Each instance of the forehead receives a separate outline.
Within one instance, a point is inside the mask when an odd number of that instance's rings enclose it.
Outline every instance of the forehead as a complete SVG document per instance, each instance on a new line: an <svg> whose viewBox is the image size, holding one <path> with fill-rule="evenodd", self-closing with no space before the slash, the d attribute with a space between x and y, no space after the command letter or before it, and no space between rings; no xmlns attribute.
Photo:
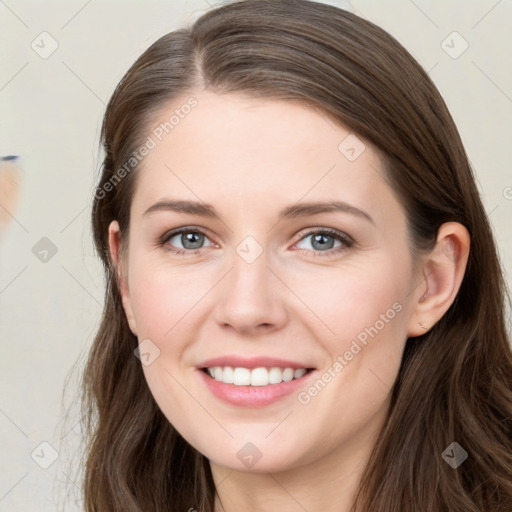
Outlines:
<svg viewBox="0 0 512 512"><path fill-rule="evenodd" d="M367 143L314 108L290 101L254 99L232 94L220 95L209 92L202 92L178 98L161 110L160 115L150 125L147 133L152 147L140 165L132 209L140 210L165 197L175 197L206 201L218 205L238 204L238 208L270 208L274 203L287 204L302 200L345 200L369 207L378 199L391 199L392 192L382 178L382 164L376 151ZM191 109L183 107L195 103Z"/></svg>

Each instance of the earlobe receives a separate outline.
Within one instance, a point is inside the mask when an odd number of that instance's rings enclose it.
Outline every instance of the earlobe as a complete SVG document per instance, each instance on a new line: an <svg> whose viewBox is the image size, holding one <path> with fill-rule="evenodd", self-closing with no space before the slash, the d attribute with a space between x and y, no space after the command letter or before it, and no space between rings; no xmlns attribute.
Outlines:
<svg viewBox="0 0 512 512"><path fill-rule="evenodd" d="M448 222L439 227L436 245L430 253L424 256L424 262L422 266L423 281L417 288L413 302L413 308L408 327L408 337L414 337L423 335L444 315L454 301L456 297L463 279L469 255L470 243L470 236L466 228L461 224L453 222Z"/></svg>
<svg viewBox="0 0 512 512"><path fill-rule="evenodd" d="M132 308L128 284L126 276L126 264L123 260L121 244L121 234L119 225L117 221L112 221L109 226L108 233L110 257L116 272L117 281L119 286L119 290L122 300L123 307L130 329L134 335L137 335L136 324Z"/></svg>

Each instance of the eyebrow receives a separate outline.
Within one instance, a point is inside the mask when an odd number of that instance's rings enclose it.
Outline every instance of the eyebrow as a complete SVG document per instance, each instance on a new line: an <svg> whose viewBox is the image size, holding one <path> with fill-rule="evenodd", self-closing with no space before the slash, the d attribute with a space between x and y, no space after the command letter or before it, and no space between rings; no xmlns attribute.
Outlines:
<svg viewBox="0 0 512 512"><path fill-rule="evenodd" d="M314 202L300 203L288 206L281 210L278 216L279 220L317 215L322 213L339 212L345 213L357 216L366 220L375 225L374 221L368 213L343 201L334 201L332 202ZM144 217L152 213L160 211L171 211L221 220L221 217L213 205L206 203L193 201L175 200L161 200L149 207L143 214Z"/></svg>

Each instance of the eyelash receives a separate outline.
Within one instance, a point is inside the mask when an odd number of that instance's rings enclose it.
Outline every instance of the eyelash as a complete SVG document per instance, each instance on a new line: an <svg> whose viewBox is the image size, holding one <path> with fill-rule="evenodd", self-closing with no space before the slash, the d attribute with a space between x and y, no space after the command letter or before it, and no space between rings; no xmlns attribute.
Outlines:
<svg viewBox="0 0 512 512"><path fill-rule="evenodd" d="M303 249L298 249L308 252L314 253L315 256L326 257L336 255L351 248L355 243L352 238L334 229L328 228L324 228L320 229L312 229L301 235L301 237L297 243L298 243L309 236L316 234L328 235L336 240L342 242L342 245L334 249L330 249L326 251L319 251ZM201 234L208 238L208 235L203 230L198 228L184 227L164 234L163 236L158 239L157 244L160 247L164 247L170 239L177 235L184 233L190 233ZM199 253L203 248L193 250L181 249L170 246L167 250L177 255L184 255L191 256Z"/></svg>

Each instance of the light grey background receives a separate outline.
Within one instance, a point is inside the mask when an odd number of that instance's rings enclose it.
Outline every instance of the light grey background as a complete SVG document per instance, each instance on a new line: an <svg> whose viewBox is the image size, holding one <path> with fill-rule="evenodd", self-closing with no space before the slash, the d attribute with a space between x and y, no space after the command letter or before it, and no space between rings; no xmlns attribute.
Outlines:
<svg viewBox="0 0 512 512"><path fill-rule="evenodd" d="M80 511L78 465L75 454L80 438L75 409L65 420L62 409L74 403L78 373L72 374L68 390L62 404L63 382L80 355L84 355L98 326L103 300L102 268L93 251L89 223L91 198L99 166L99 129L106 102L120 78L138 55L160 36L190 22L210 7L205 0L41 2L8 0L0 3L0 155L19 154L23 159L23 197L0 247L0 336L3 354L0 364L0 440L1 444L0 511ZM477 177L508 275L512 272L512 238L510 224L512 205L512 75L510 65L512 54L512 4L511 0L447 1L416 0L386 1L352 0L353 10L389 31L419 60L438 86L458 126ZM31 250L42 237L48 237L59 250L48 262L41 262ZM31 46L32 42L42 52L51 50L52 38L59 45L55 52L43 59ZM58 453L58 459L46 469L41 468ZM332 1L326 3L342 6L348 3ZM454 58L467 44L467 51Z"/></svg>

